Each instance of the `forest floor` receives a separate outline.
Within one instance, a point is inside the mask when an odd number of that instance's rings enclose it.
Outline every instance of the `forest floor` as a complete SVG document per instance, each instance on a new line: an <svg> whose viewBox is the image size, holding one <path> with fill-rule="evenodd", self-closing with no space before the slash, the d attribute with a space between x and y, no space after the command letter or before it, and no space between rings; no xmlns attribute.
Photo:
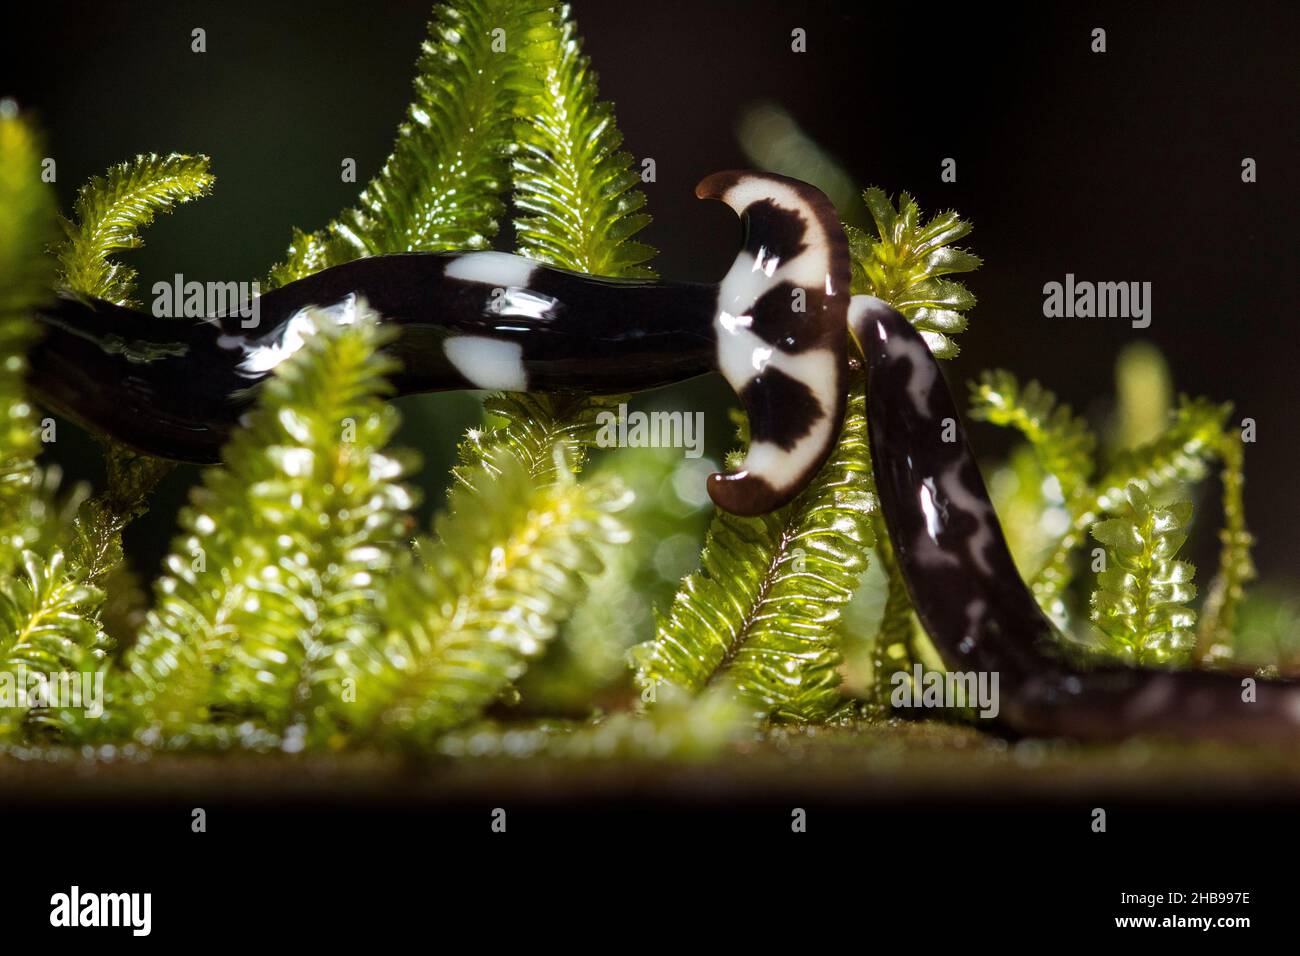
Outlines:
<svg viewBox="0 0 1300 956"><path fill-rule="evenodd" d="M1300 800L1300 753L1276 748L1132 741L1116 745L1086 745L1040 740L1007 741L964 727L928 722L885 721L830 728L778 730L703 758L507 756L499 749L490 756L429 757L373 752L321 755L243 754L156 754L145 757L86 760L72 754L41 759L0 758L0 801L111 799L167 800L200 793L233 801L296 800L462 802L483 795L526 795L530 800L606 799L742 801L757 794L769 799L812 793L829 800L888 802L924 796L928 800L963 799L1058 800L1084 793L1105 793L1128 799L1225 800Z"/></svg>

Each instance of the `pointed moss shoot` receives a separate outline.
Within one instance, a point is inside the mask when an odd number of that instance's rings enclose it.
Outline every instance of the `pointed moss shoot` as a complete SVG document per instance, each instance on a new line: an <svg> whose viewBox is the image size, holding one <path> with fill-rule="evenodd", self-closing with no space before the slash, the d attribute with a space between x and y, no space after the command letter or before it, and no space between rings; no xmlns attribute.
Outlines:
<svg viewBox="0 0 1300 956"><path fill-rule="evenodd" d="M1196 642L1193 627L1197 614L1186 606L1196 595L1193 566L1174 557L1185 541L1192 511L1191 502L1183 498L1164 506L1154 506L1141 486L1133 481L1125 491L1126 504L1119 517L1103 520L1091 527L1092 536L1106 547L1107 567L1099 574L1092 598L1092 620L1104 637L1101 645L1111 654L1134 664L1182 664L1188 660Z"/></svg>

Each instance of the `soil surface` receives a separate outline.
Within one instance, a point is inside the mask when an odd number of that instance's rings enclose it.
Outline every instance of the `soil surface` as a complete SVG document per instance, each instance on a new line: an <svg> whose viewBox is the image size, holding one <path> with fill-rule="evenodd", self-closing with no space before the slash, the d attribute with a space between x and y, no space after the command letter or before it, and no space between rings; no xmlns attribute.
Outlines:
<svg viewBox="0 0 1300 956"><path fill-rule="evenodd" d="M382 753L325 755L189 754L84 759L70 753L39 758L0 757L0 802L172 800L199 794L235 802L302 801L460 803L490 794L495 800L514 795L533 801L587 799L740 802L815 794L822 799L853 802L894 802L912 799L1017 801L1060 800L1103 793L1129 799L1179 802L1300 800L1300 751L1135 740L1107 747L1041 740L1006 741L966 728L938 724L889 721L848 727L780 731L737 745L708 758L557 757L535 754L523 756L427 757Z"/></svg>

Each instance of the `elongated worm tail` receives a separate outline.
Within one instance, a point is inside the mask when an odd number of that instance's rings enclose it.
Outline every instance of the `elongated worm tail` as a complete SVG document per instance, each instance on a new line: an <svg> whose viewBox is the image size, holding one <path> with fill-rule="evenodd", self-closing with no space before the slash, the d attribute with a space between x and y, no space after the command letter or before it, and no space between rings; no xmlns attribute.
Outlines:
<svg viewBox="0 0 1300 956"><path fill-rule="evenodd" d="M850 306L850 327L867 360L870 445L882 511L900 568L921 623L950 670L999 673L1000 709L997 719L1013 733L1111 740L1137 734L1266 742L1300 743L1300 682L1257 679L1253 700L1243 693L1242 678L1226 674L1111 667L1085 670L1072 666L1056 653L1060 638L1017 571L965 435L959 424L955 442L943 441L945 418L960 424L959 414L939 366L922 338L904 317L876 298L855 295Z"/></svg>
<svg viewBox="0 0 1300 956"><path fill-rule="evenodd" d="M244 311L188 319L160 316L67 294L38 315L46 333L31 355L30 383L38 402L153 456L212 463L264 379L312 332L307 309L322 306L347 323L361 300L400 331L390 349L402 365L393 381L399 394L464 388L614 394L658 387L718 369L735 389L749 414L752 444L740 470L712 476L707 489L721 507L746 516L767 512L791 500L811 479L836 444L845 405L849 263L847 240L825 195L803 182L769 174L724 171L707 177L696 190L700 197L721 199L739 215L745 227L744 243L725 279L715 284L599 278L496 252L380 255L333 267L260 296Z"/></svg>

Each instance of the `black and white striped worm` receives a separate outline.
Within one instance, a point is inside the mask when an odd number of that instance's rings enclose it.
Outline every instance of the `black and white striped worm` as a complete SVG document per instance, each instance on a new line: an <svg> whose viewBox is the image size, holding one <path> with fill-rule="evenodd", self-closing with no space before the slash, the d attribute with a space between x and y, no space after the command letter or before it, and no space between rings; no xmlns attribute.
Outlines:
<svg viewBox="0 0 1300 956"><path fill-rule="evenodd" d="M31 386L39 402L154 456L201 462L217 461L222 445L273 368L302 345L309 307L324 306L346 319L359 297L401 331L390 348L402 365L393 382L400 393L469 388L612 394L648 389L718 370L739 395L749 416L751 445L739 470L710 477L708 491L718 506L738 514L763 514L791 500L815 475L838 439L845 407L850 329L867 362L870 443L880 502L899 565L922 623L949 668L999 673L1002 696L998 720L1015 733L1113 739L1139 733L1300 741L1300 683L1258 680L1256 701L1246 702L1239 679L1223 674L1117 668L1080 670L1054 652L1060 641L1017 572L964 434L944 442L942 421L961 421L938 364L911 323L878 299L851 295L848 244L833 208L822 192L798 180L751 172L723 172L701 181L696 195L723 200L745 223L745 241L726 277L716 284L608 279L583 275L498 252L382 255L328 269L260 297L258 327L246 330L239 315L188 323L69 295L39 315L46 333L31 355Z"/></svg>
<svg viewBox="0 0 1300 956"><path fill-rule="evenodd" d="M358 297L401 332L391 350L402 365L394 381L399 394L465 388L615 394L651 388L719 370L740 397L749 416L752 442L746 460L736 472L711 475L707 489L717 505L744 516L765 513L789 501L811 480L836 443L844 410L850 270L847 242L832 205L820 191L794 179L758 173L725 172L706 177L695 190L699 197L721 199L746 224L744 243L727 275L717 284L611 279L575 273L500 252L387 255L355 260L271 291L257 300L258 325L248 330L239 314L187 322L66 295L41 315L46 334L32 354L31 384L37 399L58 412L155 456L212 463L261 382L302 343L308 306L324 306L346 316Z"/></svg>

